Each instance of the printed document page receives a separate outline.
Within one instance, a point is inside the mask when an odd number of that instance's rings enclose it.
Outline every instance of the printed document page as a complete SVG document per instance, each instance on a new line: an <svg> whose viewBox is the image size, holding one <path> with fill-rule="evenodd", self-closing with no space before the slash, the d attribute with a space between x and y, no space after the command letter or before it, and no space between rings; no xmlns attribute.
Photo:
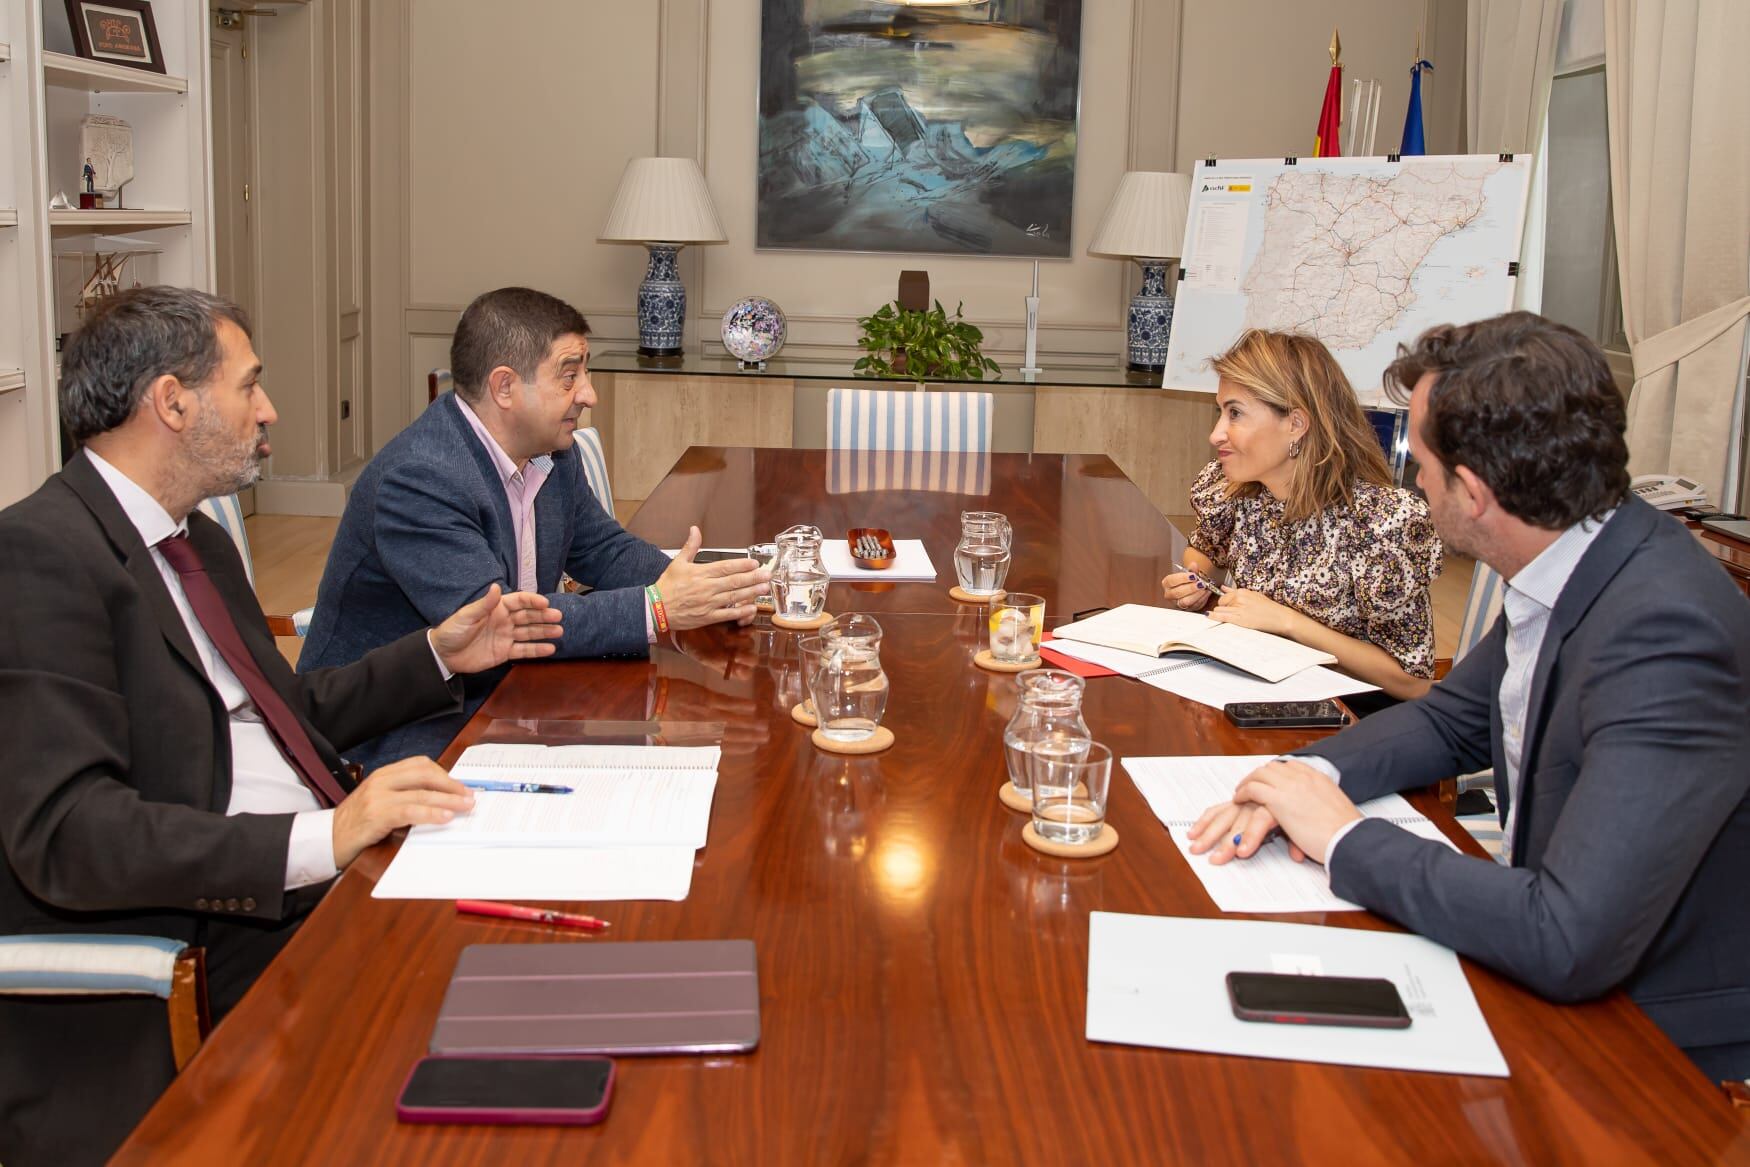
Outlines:
<svg viewBox="0 0 1750 1167"><path fill-rule="evenodd" d="M1300 924L1133 915L1091 912L1086 1031L1087 1040L1272 1059L1508 1078L1508 1068L1454 951L1410 934ZM1388 1029L1247 1022L1234 1017L1224 978L1232 971L1384 978L1394 982L1413 1020L1407 1029Z"/></svg>
<svg viewBox="0 0 1750 1167"><path fill-rule="evenodd" d="M477 791L473 811L446 824L417 826L409 832L406 848L444 845L589 846L660 846L696 848L706 845L720 747L492 744L469 746L450 773L460 781L530 782L573 787L572 794Z"/></svg>
<svg viewBox="0 0 1750 1167"><path fill-rule="evenodd" d="M475 899L549 901L685 900L689 892L696 852L686 847L585 848L581 847L421 846L403 845L371 893L375 899Z"/></svg>
<svg viewBox="0 0 1750 1167"><path fill-rule="evenodd" d="M1230 799L1241 780L1275 755L1124 758L1122 764L1220 911L1240 913L1281 913L1361 910L1358 906L1331 893L1324 867L1311 861L1297 862L1290 856L1288 840L1278 835L1247 859L1234 859L1220 866L1209 863L1208 854L1192 855L1189 830L1208 807ZM1435 824L1396 793L1357 806L1366 817L1384 819L1420 837L1452 846Z"/></svg>
<svg viewBox="0 0 1750 1167"><path fill-rule="evenodd" d="M1265 701L1315 701L1377 689L1373 685L1320 665L1305 668L1278 682L1264 681L1257 676L1196 653L1184 652L1153 656L1069 640L1053 639L1049 644L1053 651L1133 677L1151 686L1218 709L1229 703Z"/></svg>

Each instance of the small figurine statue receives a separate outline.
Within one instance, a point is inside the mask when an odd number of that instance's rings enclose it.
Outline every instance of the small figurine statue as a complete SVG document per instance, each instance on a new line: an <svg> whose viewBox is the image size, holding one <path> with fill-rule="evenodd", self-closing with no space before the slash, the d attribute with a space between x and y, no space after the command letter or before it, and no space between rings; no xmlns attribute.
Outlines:
<svg viewBox="0 0 1750 1167"><path fill-rule="evenodd" d="M84 163L82 171L86 193L95 193L94 182L96 172L91 160L88 156Z"/></svg>

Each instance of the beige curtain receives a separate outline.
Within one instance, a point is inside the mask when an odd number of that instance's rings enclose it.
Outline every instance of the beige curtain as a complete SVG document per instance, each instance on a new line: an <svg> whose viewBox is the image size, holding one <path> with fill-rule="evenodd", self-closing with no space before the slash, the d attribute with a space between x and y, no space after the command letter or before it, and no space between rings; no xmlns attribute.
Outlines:
<svg viewBox="0 0 1750 1167"><path fill-rule="evenodd" d="M1625 324L1636 377L1628 408L1632 472L1686 474L1704 484L1714 502L1730 507L1727 478L1750 301L1750 72L1743 59L1750 42L1750 4L1743 0L1609 0L1605 36L1612 200Z"/></svg>
<svg viewBox="0 0 1750 1167"><path fill-rule="evenodd" d="M1539 144L1555 62L1562 0L1471 0L1467 9L1466 96L1466 131L1468 147L1471 153L1519 153L1535 151Z"/></svg>

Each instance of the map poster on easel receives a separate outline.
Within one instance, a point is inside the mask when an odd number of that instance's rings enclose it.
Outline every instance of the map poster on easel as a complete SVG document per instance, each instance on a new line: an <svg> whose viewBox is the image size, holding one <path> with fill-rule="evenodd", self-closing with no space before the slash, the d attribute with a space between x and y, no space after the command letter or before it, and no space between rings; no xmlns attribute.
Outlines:
<svg viewBox="0 0 1750 1167"><path fill-rule="evenodd" d="M1208 364L1249 328L1302 332L1318 337L1331 349L1365 405L1383 401L1382 376L1398 347L1435 324L1475 321L1511 309L1531 171L1531 154L1390 158L1319 158L1200 161L1194 169L1182 264L1163 383L1169 389L1215 391L1218 380Z"/></svg>

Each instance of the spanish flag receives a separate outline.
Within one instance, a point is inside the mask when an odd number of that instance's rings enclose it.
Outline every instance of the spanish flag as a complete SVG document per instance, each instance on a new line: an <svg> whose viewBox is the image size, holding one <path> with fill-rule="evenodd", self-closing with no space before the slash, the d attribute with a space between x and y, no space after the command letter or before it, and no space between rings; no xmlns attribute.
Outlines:
<svg viewBox="0 0 1750 1167"><path fill-rule="evenodd" d="M1314 152L1314 157L1332 157L1341 155L1340 136L1342 93L1342 67L1340 63L1340 39L1334 29L1329 49L1332 63L1319 119Z"/></svg>

